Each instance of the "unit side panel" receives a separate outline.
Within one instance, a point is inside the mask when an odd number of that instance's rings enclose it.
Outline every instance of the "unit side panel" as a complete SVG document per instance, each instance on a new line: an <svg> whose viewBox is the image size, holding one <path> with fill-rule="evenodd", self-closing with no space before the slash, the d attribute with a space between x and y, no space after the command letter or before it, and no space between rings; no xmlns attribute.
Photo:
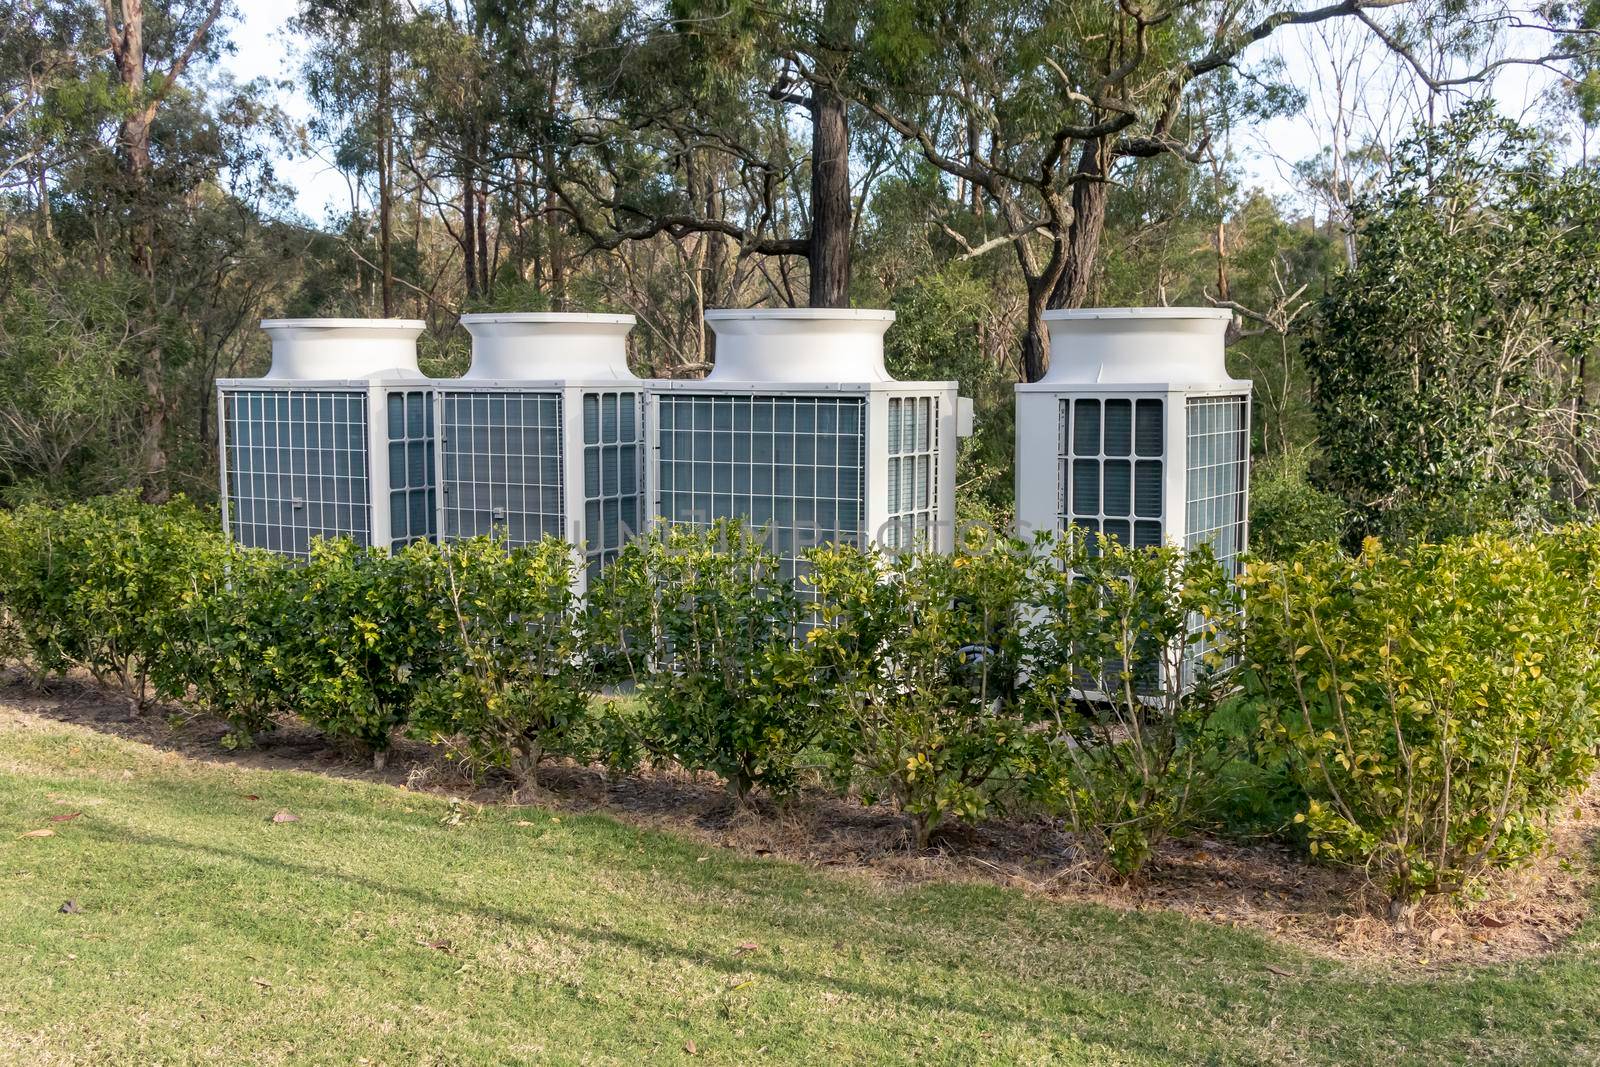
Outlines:
<svg viewBox="0 0 1600 1067"><path fill-rule="evenodd" d="M920 547L938 547L940 531L937 525L943 508L940 482L942 397L925 395L891 396L887 399L885 494L886 527L877 533L882 546L891 550L905 550Z"/></svg>
<svg viewBox="0 0 1600 1067"><path fill-rule="evenodd" d="M1187 459L1185 519L1185 548L1191 550L1208 545L1230 580L1237 578L1246 538L1249 449L1249 399L1247 395L1189 397L1186 401L1186 437ZM1204 620L1196 615L1190 619L1191 640L1185 665L1185 682L1193 679L1197 660L1217 646L1214 637L1206 631Z"/></svg>
<svg viewBox="0 0 1600 1067"><path fill-rule="evenodd" d="M583 461L582 486L583 525L581 536L588 579L592 581L606 564L614 560L624 544L644 529L644 435L642 394L634 390L587 390L581 395Z"/></svg>

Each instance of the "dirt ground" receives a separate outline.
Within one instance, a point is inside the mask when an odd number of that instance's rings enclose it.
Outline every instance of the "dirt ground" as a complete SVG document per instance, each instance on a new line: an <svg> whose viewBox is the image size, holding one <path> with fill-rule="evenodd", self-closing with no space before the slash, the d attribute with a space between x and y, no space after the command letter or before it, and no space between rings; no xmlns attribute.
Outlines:
<svg viewBox="0 0 1600 1067"><path fill-rule="evenodd" d="M1401 968L1507 961L1543 954L1562 944L1588 915L1595 888L1595 848L1600 841L1600 782L1593 786L1555 831L1554 846L1544 858L1496 883L1485 901L1457 909L1436 903L1398 922L1385 913L1359 871L1309 863L1288 848L1198 836L1162 845L1134 885L1111 884L1098 877L1071 835L1052 822L990 820L973 827L955 826L926 851L912 850L906 821L888 808L861 806L820 791L806 792L783 808L737 812L717 782L673 770L648 770L615 780L596 768L566 763L544 767L536 793L514 794L508 782L468 780L433 747L401 740L380 771L329 746L319 733L297 722L285 723L253 749L232 752L221 744L227 727L213 720L153 712L135 716L121 697L83 679L56 680L38 688L15 673L0 672L0 719L41 719L72 723L204 761L271 770L301 770L451 796L476 805L531 803L566 812L597 812L752 855L774 855L819 868L845 869L884 881L979 880L1012 886L1030 894L1136 910L1168 909L1202 921L1257 930L1325 957L1383 963Z"/></svg>

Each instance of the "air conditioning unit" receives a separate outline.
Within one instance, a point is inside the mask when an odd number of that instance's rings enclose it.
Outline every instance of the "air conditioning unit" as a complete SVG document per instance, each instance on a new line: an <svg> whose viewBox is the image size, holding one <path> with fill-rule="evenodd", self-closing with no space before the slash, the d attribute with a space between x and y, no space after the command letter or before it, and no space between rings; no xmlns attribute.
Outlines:
<svg viewBox="0 0 1600 1067"><path fill-rule="evenodd" d="M1065 310L1044 313L1052 353L1049 370L1041 381L1016 385L1016 489L1018 530L1025 536L1042 529L1060 530L1072 525L1134 547L1169 544L1191 549L1208 544L1231 577L1247 544L1251 382L1231 378L1225 366L1225 335L1231 313L1223 309L1162 307Z"/></svg>
<svg viewBox="0 0 1600 1067"><path fill-rule="evenodd" d="M652 381L646 391L651 514L665 522L705 526L718 519L736 517L766 533L768 546L793 574L805 549L822 542L875 543L895 549L921 544L948 551L954 536L955 457L958 427L971 420L953 382L900 382L891 378L884 366L883 336L894 320L894 312L878 310L768 309L708 311L705 320L715 335L714 369L704 380Z"/></svg>
<svg viewBox="0 0 1600 1067"><path fill-rule="evenodd" d="M513 546L535 542L548 535L560 536L583 550L589 576L615 555L625 541L644 527L643 384L627 367L626 338L636 319L627 315L549 313L469 314L460 319L472 337L472 364L464 377L439 384L436 396L439 437L440 533L447 540L499 532Z"/></svg>
<svg viewBox="0 0 1600 1067"><path fill-rule="evenodd" d="M272 366L263 378L218 380L220 483L225 529L241 544L304 558L314 538L349 537L362 546L396 547L436 536L433 382L418 371L416 341L426 324L417 320L293 319L261 322L272 341Z"/></svg>

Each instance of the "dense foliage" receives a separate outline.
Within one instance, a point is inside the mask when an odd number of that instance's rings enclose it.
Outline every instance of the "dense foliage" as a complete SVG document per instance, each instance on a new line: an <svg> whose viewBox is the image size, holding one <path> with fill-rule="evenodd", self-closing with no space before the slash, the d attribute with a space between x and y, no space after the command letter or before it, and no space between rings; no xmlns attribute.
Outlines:
<svg viewBox="0 0 1600 1067"><path fill-rule="evenodd" d="M1353 558L1330 548L1284 563L1252 565L1243 582L1249 608L1246 691L1262 726L1263 758L1284 754L1308 802L1295 821L1305 823L1312 853L1368 866L1391 894L1400 898L1467 888L1485 871L1526 859L1546 841L1546 821L1582 790L1595 768L1600 732L1600 621L1600 541L1594 528L1572 528L1522 539L1488 534L1395 552L1372 540Z"/></svg>
<svg viewBox="0 0 1600 1067"><path fill-rule="evenodd" d="M1285 558L1304 546L1338 542L1343 539L1349 519L1348 508L1343 499L1314 484L1311 475L1312 457L1309 449L1296 449L1256 464L1251 471L1249 490L1250 549L1253 554L1269 559Z"/></svg>
<svg viewBox="0 0 1600 1067"><path fill-rule="evenodd" d="M1185 555L1170 547L1137 551L1072 532L1043 546L1046 565L1034 569L1027 600L1035 615L1023 633L1029 681L1024 700L1031 720L1041 723L1025 777L1031 790L1091 844L1105 864L1123 876L1136 870L1164 838L1193 827L1218 796L1214 782L1233 751L1214 742L1211 720L1225 687L1217 677L1237 652L1239 608L1230 584L1208 552ZM1099 695L1094 701L1074 698L1080 690Z"/></svg>
<svg viewBox="0 0 1600 1067"><path fill-rule="evenodd" d="M1600 337L1600 322L1590 305L1600 284L1600 179L1591 167L1563 168L1538 135L1478 107L1439 127L1426 129L1402 147L1391 178L1357 206L1354 222L1360 259L1338 275L1318 308L1304 354L1315 385L1324 484L1347 501L1355 520L1355 536L1439 538L1506 519L1529 525L1589 504L1596 461L1590 354Z"/></svg>
<svg viewBox="0 0 1600 1067"><path fill-rule="evenodd" d="M220 545L213 518L181 498L161 507L145 507L126 493L56 509L35 505L22 508L8 519L5 531L9 544L0 554L0 598L30 662L41 671L57 672L76 667L121 690L136 707L144 708L152 696L149 683L164 650L166 626L184 611L190 576L211 570L209 555Z"/></svg>
<svg viewBox="0 0 1600 1067"><path fill-rule="evenodd" d="M920 847L948 817L973 821L988 812L997 780L1009 771L1026 740L1015 693L1022 659L1017 616L1025 601L1031 569L1028 557L1004 543L987 552L924 553L898 558L842 545L815 549L808 582L816 591L817 622L804 636L808 656L822 671L832 728L825 743L839 781L857 788L865 800L887 799L911 816Z"/></svg>
<svg viewBox="0 0 1600 1067"><path fill-rule="evenodd" d="M419 687L411 724L416 732L437 742L460 737L467 752L485 765L507 768L519 782L531 782L543 757L580 754L591 688L575 585L577 567L570 547L555 539L511 549L497 539L479 538L438 546L419 546L409 555L410 573L424 584L425 629L436 632L440 658L438 674Z"/></svg>
<svg viewBox="0 0 1600 1067"><path fill-rule="evenodd" d="M297 713L335 739L372 755L376 765L382 766L395 729L405 723L420 692L438 672L442 632L431 617L430 586L426 579L432 546L413 545L392 556L382 551L363 551L346 540L314 543L307 563L285 569L277 662L279 681Z"/></svg>
<svg viewBox="0 0 1600 1067"><path fill-rule="evenodd" d="M233 547L208 530L198 540L189 571L179 576L182 584L178 607L160 622L161 649L151 671L158 694L167 699L181 702L230 723L229 742L248 746L259 733L274 728L277 716L290 709L280 672L285 623L296 615L287 601L286 560L272 553Z"/></svg>

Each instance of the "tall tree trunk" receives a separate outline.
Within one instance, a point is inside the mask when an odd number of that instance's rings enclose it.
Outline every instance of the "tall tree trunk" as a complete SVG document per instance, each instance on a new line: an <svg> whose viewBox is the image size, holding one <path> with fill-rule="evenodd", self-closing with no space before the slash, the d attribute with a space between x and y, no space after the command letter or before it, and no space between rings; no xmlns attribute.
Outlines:
<svg viewBox="0 0 1600 1067"><path fill-rule="evenodd" d="M840 308L849 306L851 234L851 214L847 106L843 98L829 88L820 85L813 87L812 106L811 232L808 247L810 275L808 301L811 307Z"/></svg>
<svg viewBox="0 0 1600 1067"><path fill-rule="evenodd" d="M1073 217L1068 230L1065 249L1065 266L1050 294L1048 307L1054 309L1082 307L1089 293L1104 225L1110 186L1107 180L1112 152L1110 141L1102 138L1086 141L1081 149L1072 195Z"/></svg>
<svg viewBox="0 0 1600 1067"><path fill-rule="evenodd" d="M547 253L551 306L555 310L565 310L567 305L567 274L564 242L560 221L560 202L554 188L547 188L545 197L544 226L547 239ZM546 149L546 173L553 171L553 150Z"/></svg>
<svg viewBox="0 0 1600 1067"><path fill-rule="evenodd" d="M543 155L543 165L547 178L544 217L549 262L551 307L559 311L567 308L567 263L561 224L560 201L555 189L558 160L555 145L546 142ZM561 55L559 0L549 0L545 11L548 76L546 87L546 103L550 114L558 114L561 94L561 68L557 57Z"/></svg>
<svg viewBox="0 0 1600 1067"><path fill-rule="evenodd" d="M485 298L492 296L492 270L493 264L489 249L488 234L488 199L485 184L480 184L477 193L477 254L479 277L479 291Z"/></svg>
<svg viewBox="0 0 1600 1067"><path fill-rule="evenodd" d="M392 116L392 57L389 32L390 6L388 0L383 0L379 8L380 62L377 90L378 133L377 158L379 193L380 266L382 311L385 318L393 316L392 224L393 145Z"/></svg>
<svg viewBox="0 0 1600 1067"><path fill-rule="evenodd" d="M1027 296L1025 310L1025 325L1021 340L1021 358L1024 381L1035 382L1041 380L1048 369L1050 356L1048 334L1042 316L1049 306L1051 288L1043 278L1030 278L1026 280Z"/></svg>
<svg viewBox="0 0 1600 1067"><path fill-rule="evenodd" d="M464 260L463 265L466 293L469 299L478 296L478 273L476 263L477 229L475 221L476 195L474 180L470 168L466 168L461 178L462 190L463 228L461 239Z"/></svg>

